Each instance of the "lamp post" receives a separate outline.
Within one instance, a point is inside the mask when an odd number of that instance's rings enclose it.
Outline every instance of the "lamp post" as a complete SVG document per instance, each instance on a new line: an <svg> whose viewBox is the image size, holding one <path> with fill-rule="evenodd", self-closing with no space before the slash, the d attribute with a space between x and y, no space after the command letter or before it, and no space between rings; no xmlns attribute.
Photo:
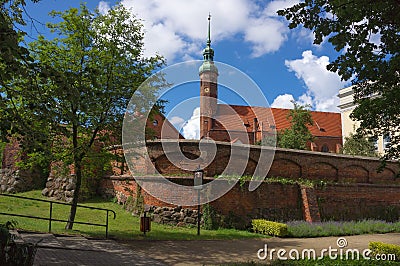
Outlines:
<svg viewBox="0 0 400 266"><path fill-rule="evenodd" d="M197 235L200 235L200 221L201 217L200 212L200 191L202 188L204 171L201 168L200 170L200 165L196 171L194 171L194 190L195 188L198 192L198 204L197 209L198 213L197 222Z"/></svg>

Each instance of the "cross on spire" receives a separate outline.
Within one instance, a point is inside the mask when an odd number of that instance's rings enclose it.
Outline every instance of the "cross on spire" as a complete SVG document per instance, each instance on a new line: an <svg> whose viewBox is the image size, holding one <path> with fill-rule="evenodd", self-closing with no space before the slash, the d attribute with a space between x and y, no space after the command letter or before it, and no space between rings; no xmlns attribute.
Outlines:
<svg viewBox="0 0 400 266"><path fill-rule="evenodd" d="M207 46L210 47L211 45L211 35L210 31L211 32L210 28L211 20L211 13L209 13L208 20L208 35Z"/></svg>

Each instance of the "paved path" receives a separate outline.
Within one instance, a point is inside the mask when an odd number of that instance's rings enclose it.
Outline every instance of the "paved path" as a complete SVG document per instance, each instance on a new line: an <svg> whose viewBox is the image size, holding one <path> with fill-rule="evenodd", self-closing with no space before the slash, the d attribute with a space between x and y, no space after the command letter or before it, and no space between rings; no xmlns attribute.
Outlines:
<svg viewBox="0 0 400 266"><path fill-rule="evenodd" d="M285 250L296 249L300 251L304 249L315 249L318 253L325 248L337 248L337 237L311 238L288 238L282 239L278 238L235 240L211 240L189 241L161 241L141 240L123 241L86 239L82 237L56 236L49 234L32 234L24 233L20 235L25 241L36 242L41 239L34 265L217 265L224 263L246 261L265 262L269 260L261 261L257 258L257 251L267 244L268 250L284 248ZM362 250L367 248L370 241L378 241L400 245L400 234L395 232L390 234L380 234L353 236L345 237L348 245L343 249L357 249Z"/></svg>
<svg viewBox="0 0 400 266"><path fill-rule="evenodd" d="M304 249L315 249L318 256L322 249L331 247L338 249L337 242L338 237L324 237L320 238L276 238L260 239L232 240L228 241L224 240L181 241L124 241L134 250L141 252L146 252L153 258L164 262L170 265L218 265L223 263L242 262L247 262L251 261L265 263L269 260L259 260L257 256L258 250L263 248L267 244L268 250L284 248L288 253L292 248L300 251ZM390 234L380 234L349 236L345 237L348 244L344 249L359 249L361 251L368 248L369 241L377 241L400 245L400 233L392 233Z"/></svg>
<svg viewBox="0 0 400 266"><path fill-rule="evenodd" d="M152 258L143 252L139 252L132 249L128 246L120 244L113 240L93 240L82 237L60 236L55 236L51 234L32 234L24 233L20 235L24 241L32 242L34 243L43 240L38 244L39 246L35 258L34 265L68 265L102 265L106 266L123 265L167 265L167 264Z"/></svg>

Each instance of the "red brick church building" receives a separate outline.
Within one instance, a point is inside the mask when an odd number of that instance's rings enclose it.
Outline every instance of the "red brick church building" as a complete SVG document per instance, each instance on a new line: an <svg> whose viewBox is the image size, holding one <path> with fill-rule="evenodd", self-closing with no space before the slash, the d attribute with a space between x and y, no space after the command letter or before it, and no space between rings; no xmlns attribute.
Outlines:
<svg viewBox="0 0 400 266"><path fill-rule="evenodd" d="M218 104L218 70L213 60L214 56L214 52L211 47L210 30L210 22L209 20L208 37L207 45L203 52L203 56L204 60L199 69L200 83L200 138L210 138L217 141L235 142L251 144L255 144L260 143L262 139L272 132L277 132L290 127L290 122L288 119L289 109L249 106L245 106ZM314 137L314 141L309 144L309 149L313 151L317 151L338 153L342 145L342 130L340 113L311 111L312 118L314 122L314 126L309 126L309 130Z"/></svg>

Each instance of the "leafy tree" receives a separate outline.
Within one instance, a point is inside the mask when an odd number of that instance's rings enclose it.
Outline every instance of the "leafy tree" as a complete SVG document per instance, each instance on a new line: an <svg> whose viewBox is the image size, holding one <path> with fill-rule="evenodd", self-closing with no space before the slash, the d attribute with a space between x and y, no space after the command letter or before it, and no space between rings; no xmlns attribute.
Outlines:
<svg viewBox="0 0 400 266"><path fill-rule="evenodd" d="M313 137L307 126L312 126L313 122L310 110L308 110L309 106L304 106L300 105L293 101L294 108L290 110L287 118L291 123L291 127L286 129L281 130L278 134L278 146L282 148L297 149L303 150L307 149L307 142L312 141Z"/></svg>
<svg viewBox="0 0 400 266"><path fill-rule="evenodd" d="M61 22L47 25L58 37L48 41L41 35L38 40L31 43L30 50L37 64L38 71L31 72L29 78L21 80L21 84L13 86L14 91L18 92L20 103L19 110L26 112L31 116L33 131L51 138L52 142L53 153L66 163L73 163L76 177L76 184L67 229L72 229L82 181L82 169L83 163L93 149L103 138L115 131L121 130L121 126L126 107L136 88L155 70L164 64L164 60L159 56L148 58L143 58L143 39L142 24L121 5L118 5L102 16L97 10L92 13L83 3L79 9L72 8L64 12L51 12L52 16L60 18ZM154 96L155 91L151 88L147 93Z"/></svg>
<svg viewBox="0 0 400 266"><path fill-rule="evenodd" d="M23 36L27 34L20 29L20 25L27 25L23 18L23 14L25 9L26 1L22 0L0 0L0 139L6 141L8 135L4 133L14 128L10 114L14 114L13 118L17 117L15 110L16 101L12 102L10 100L9 94L13 93L12 85L14 80L27 75L27 70L34 67L32 59L29 55L29 51L23 43L22 44ZM40 0L32 0L32 2L37 2Z"/></svg>
<svg viewBox="0 0 400 266"><path fill-rule="evenodd" d="M47 173L50 154L49 153L49 135L44 133L45 126L39 121L33 122L30 107L24 108L25 103L21 95L21 79L26 82L30 72L36 71L36 64L31 56L24 40L25 32L21 30L21 26L26 25L23 15L31 19L25 8L26 0L0 0L0 141L7 142L17 140L23 150L22 154L24 161L18 162L18 166L24 168L30 168L35 167L42 170L43 178ZM33 130L34 127L42 129L39 131ZM40 0L32 0L35 3Z"/></svg>
<svg viewBox="0 0 400 266"><path fill-rule="evenodd" d="M277 136L276 132L272 132L274 133L268 133L263 136L262 140L258 141L256 144L256 145L272 147L276 147L277 140Z"/></svg>
<svg viewBox="0 0 400 266"><path fill-rule="evenodd" d="M342 150L343 154L354 155L373 157L377 156L373 142L369 141L367 138L359 136L360 135L351 133L348 137L345 137L345 141L343 145Z"/></svg>
<svg viewBox="0 0 400 266"><path fill-rule="evenodd" d="M400 92L399 88L400 80L400 2L396 0L377 1L345 0L305 0L305 1L283 10L279 10L278 14L290 21L289 28L293 29L300 25L314 32L314 44L321 44L326 37L336 50L342 52L334 61L327 66L328 70L338 73L343 80L351 80L353 84L356 107L351 115L353 119L360 121L359 134L366 136L391 135L393 144L388 150L384 159L400 158L400 133Z"/></svg>

